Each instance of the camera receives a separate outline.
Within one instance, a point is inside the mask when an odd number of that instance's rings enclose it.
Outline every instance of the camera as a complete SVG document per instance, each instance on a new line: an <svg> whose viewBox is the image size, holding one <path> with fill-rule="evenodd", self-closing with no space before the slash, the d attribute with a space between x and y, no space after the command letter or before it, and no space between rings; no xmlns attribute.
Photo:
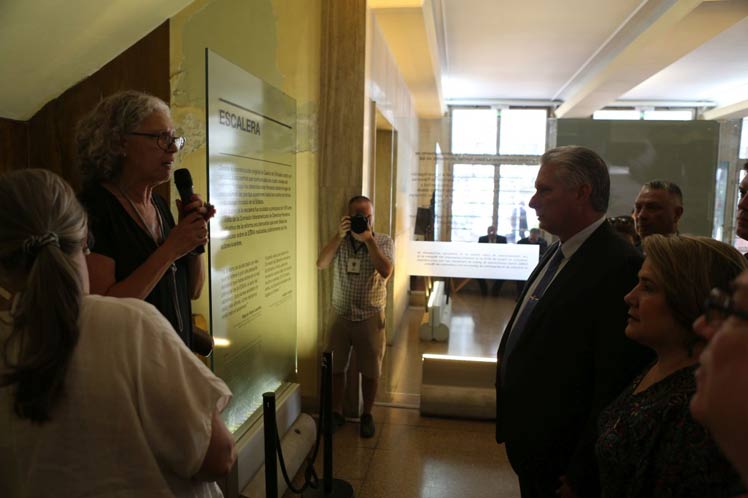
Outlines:
<svg viewBox="0 0 748 498"><path fill-rule="evenodd" d="M359 212L352 216L351 215L350 222L351 222L350 229L353 232L359 234L364 232L369 229L368 218L363 214Z"/></svg>

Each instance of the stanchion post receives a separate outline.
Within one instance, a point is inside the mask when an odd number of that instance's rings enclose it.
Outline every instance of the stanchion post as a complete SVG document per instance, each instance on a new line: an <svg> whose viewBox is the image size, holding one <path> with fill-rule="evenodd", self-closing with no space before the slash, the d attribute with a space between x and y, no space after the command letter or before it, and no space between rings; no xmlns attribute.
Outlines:
<svg viewBox="0 0 748 498"><path fill-rule="evenodd" d="M265 457L265 480L266 498L277 498L278 494L277 475L277 464L276 407L275 392L268 392L263 394L263 417L264 435Z"/></svg>
<svg viewBox="0 0 748 498"><path fill-rule="evenodd" d="M328 351L323 353L321 379L322 384L323 402L320 408L320 425L323 435L324 449L322 489L309 489L303 494L303 498L354 498L354 492L352 486L346 481L333 478L333 419L332 415L333 405L332 399L333 359L333 353Z"/></svg>
<svg viewBox="0 0 748 498"><path fill-rule="evenodd" d="M322 375L322 382L324 382L325 397L325 401L323 409L323 423L322 423L324 442L323 481L324 492L327 496L331 493L333 484L333 420L332 413L333 409L332 390L333 353L330 351L323 352Z"/></svg>

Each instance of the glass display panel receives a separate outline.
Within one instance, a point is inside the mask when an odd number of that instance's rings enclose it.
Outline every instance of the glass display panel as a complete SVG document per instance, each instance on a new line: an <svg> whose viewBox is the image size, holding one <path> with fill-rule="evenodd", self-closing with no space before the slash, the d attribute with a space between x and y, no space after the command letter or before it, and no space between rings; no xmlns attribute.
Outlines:
<svg viewBox="0 0 748 498"><path fill-rule="evenodd" d="M712 121L608 121L581 119L558 119L557 124L557 145L581 145L589 147L601 154L609 166L611 181L609 216L629 215L642 184L655 179L672 181L679 185L684 195L684 214L679 224L680 232L711 237L714 211L715 177L719 139L719 123Z"/></svg>
<svg viewBox="0 0 748 498"><path fill-rule="evenodd" d="M208 167L209 201L216 206L217 214L210 222L210 325L216 344L211 363L215 373L225 381L233 393L233 399L221 415L229 429L236 434L261 415L262 393L277 390L295 370L296 364L296 203L296 105L293 99L216 54L206 49L207 79Z"/></svg>

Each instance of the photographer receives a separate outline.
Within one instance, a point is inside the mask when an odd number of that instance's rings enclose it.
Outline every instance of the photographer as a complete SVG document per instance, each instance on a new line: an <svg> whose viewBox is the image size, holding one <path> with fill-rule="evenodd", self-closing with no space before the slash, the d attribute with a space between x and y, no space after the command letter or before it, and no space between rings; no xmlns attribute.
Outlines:
<svg viewBox="0 0 748 498"><path fill-rule="evenodd" d="M333 377L333 417L336 428L345 422L342 413L343 396L351 346L355 349L362 378L363 412L360 421L360 437L372 437L376 431L371 412L377 389L386 345L385 328L386 282L392 273L393 242L389 236L372 232L373 205L370 199L364 196L355 196L348 203L348 215L342 218L335 234L322 250L317 261L317 267L321 270L333 264L333 294L332 303L336 316L330 332L329 346L335 357Z"/></svg>

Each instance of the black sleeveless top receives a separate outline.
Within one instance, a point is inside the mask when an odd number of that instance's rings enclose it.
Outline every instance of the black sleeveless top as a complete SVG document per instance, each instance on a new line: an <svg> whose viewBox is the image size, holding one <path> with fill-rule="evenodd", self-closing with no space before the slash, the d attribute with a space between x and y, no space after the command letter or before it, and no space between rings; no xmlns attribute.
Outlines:
<svg viewBox="0 0 748 498"><path fill-rule="evenodd" d="M88 212L88 228L94 239L93 252L112 258L115 262L115 277L117 282L126 278L145 262L158 247L149 234L138 225L112 193L100 185L95 185L84 190L79 197L81 202ZM178 260L165 273L145 300L153 305L164 315L187 346L191 346L192 327L191 314L191 302L189 294L187 255ZM151 199L162 216L165 238L176 224L164 199L154 192Z"/></svg>

